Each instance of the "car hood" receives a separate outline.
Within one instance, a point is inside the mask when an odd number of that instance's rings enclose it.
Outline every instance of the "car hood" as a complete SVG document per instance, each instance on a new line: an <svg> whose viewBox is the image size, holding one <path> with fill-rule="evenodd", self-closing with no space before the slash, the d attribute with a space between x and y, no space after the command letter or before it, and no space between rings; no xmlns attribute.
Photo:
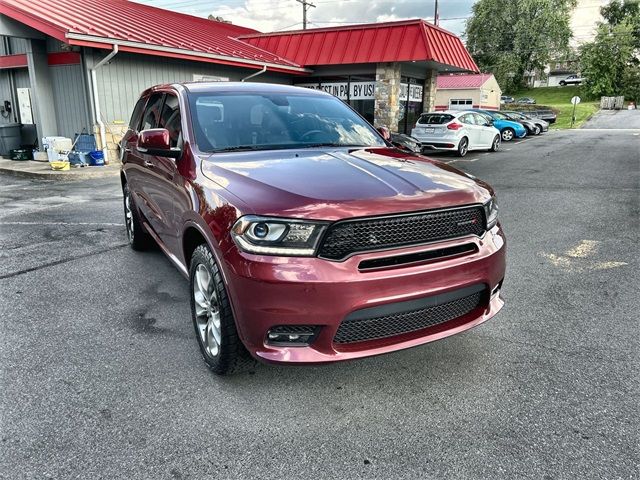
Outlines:
<svg viewBox="0 0 640 480"><path fill-rule="evenodd" d="M337 149L333 148L246 152L212 155L202 161L201 168L204 175L247 205L242 213L333 220L352 217L414 211L486 202L493 193L491 187L475 178L443 163L422 156L401 152L393 148Z"/></svg>

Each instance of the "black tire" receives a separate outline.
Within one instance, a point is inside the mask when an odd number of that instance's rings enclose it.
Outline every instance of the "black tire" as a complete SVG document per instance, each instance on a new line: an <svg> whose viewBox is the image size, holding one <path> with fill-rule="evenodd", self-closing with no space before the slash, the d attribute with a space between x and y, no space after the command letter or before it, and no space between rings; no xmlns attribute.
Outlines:
<svg viewBox="0 0 640 480"><path fill-rule="evenodd" d="M536 125L534 130L533 134L537 136L541 134L542 132L542 128L538 125Z"/></svg>
<svg viewBox="0 0 640 480"><path fill-rule="evenodd" d="M254 369L256 362L247 351L239 337L224 281L219 268L207 244L201 244L194 251L191 259L189 275L192 319L198 343L203 359L210 370L219 375L226 375ZM220 339L216 355L212 355L206 344L201 331L202 323L198 323L198 318L202 319L203 315L197 316L195 293L196 276L199 266L204 266L210 275L211 296L216 295L217 309L219 316L219 329Z"/></svg>
<svg viewBox="0 0 640 480"><path fill-rule="evenodd" d="M565 81L561 81L559 82L560 86L566 86L566 82Z"/></svg>
<svg viewBox="0 0 640 480"><path fill-rule="evenodd" d="M501 137L502 141L510 141L514 139L515 137L515 132L513 129L509 128L505 128L501 133Z"/></svg>
<svg viewBox="0 0 640 480"><path fill-rule="evenodd" d="M500 147L501 141L501 137L500 135L496 135L493 140L492 144L489 150L489 151L494 152L498 151Z"/></svg>
<svg viewBox="0 0 640 480"><path fill-rule="evenodd" d="M468 152L468 137L464 137L460 140L457 151L457 156L462 157L464 157Z"/></svg>
<svg viewBox="0 0 640 480"><path fill-rule="evenodd" d="M131 248L137 251L143 251L148 249L153 246L155 242L146 230L141 221L141 215L137 207L129 189L128 184L125 183L123 187L123 201L125 220L125 226L128 240Z"/></svg>

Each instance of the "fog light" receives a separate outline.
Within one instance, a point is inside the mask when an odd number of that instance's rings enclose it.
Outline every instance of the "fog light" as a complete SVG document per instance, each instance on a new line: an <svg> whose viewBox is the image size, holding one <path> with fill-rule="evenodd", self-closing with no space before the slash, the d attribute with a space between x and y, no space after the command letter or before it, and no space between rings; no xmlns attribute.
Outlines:
<svg viewBox="0 0 640 480"><path fill-rule="evenodd" d="M311 325L285 325L274 327L267 332L267 343L271 345L280 346L309 346L314 340L320 327Z"/></svg>

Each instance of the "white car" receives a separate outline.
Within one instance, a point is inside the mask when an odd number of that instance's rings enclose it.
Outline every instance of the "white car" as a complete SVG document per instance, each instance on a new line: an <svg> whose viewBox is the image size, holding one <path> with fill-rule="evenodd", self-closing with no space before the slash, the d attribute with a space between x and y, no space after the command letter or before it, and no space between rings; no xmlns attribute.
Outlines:
<svg viewBox="0 0 640 480"><path fill-rule="evenodd" d="M500 131L494 127L492 122L479 113L467 111L443 111L424 113L420 116L410 136L420 141L424 150L435 150L456 151L459 157L463 157L471 150L485 150L496 151L500 148L501 138Z"/></svg>
<svg viewBox="0 0 640 480"><path fill-rule="evenodd" d="M570 75L564 79L559 82L559 85L563 86L568 85L580 85L584 80L581 76L577 75Z"/></svg>

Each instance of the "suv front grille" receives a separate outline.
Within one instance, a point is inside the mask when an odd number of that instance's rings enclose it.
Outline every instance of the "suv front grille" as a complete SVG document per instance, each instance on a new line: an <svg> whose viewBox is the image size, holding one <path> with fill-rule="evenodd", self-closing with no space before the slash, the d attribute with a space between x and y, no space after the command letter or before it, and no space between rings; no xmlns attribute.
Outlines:
<svg viewBox="0 0 640 480"><path fill-rule="evenodd" d="M334 339L335 344L345 344L386 338L417 331L443 323L463 316L473 311L482 304L486 296L486 287L482 284L449 293L426 298L415 301L397 303L386 306L369 308L353 312L340 325Z"/></svg>
<svg viewBox="0 0 640 480"><path fill-rule="evenodd" d="M342 260L354 253L387 249L433 242L438 240L451 239L471 235L481 236L485 230L484 208L480 206L473 206L460 208L362 219L341 221L330 226L317 252L320 257L332 260Z"/></svg>

